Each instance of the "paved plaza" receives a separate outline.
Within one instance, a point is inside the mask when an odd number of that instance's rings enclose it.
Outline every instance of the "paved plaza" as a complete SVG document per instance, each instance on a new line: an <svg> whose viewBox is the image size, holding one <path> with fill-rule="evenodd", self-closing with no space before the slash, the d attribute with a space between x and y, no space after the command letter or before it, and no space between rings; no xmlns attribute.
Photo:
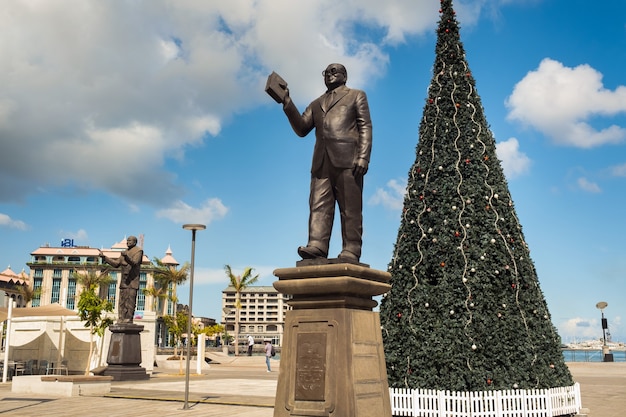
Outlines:
<svg viewBox="0 0 626 417"><path fill-rule="evenodd" d="M86 397L82 396L58 398L42 395L18 394L11 392L11 383L0 384L0 416L67 417L86 415L93 417L156 416L160 417L175 416L273 417L273 406L280 365L279 361L272 360L273 373L266 372L264 356L223 357L219 359L200 375L190 375L188 409L184 409L185 376L156 371L148 381L113 382L110 394L104 397ZM588 417L622 417L626 415L626 363L588 363L568 363L576 381L580 383L583 408L589 410Z"/></svg>

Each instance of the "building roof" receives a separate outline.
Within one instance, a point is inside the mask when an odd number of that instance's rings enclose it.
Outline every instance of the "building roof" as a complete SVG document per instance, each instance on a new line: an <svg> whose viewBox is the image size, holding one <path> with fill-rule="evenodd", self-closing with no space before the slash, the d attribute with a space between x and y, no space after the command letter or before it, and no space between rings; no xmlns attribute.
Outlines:
<svg viewBox="0 0 626 417"><path fill-rule="evenodd" d="M127 237L124 237L121 241L114 244L111 248L112 249L118 249L125 250L128 248L127 243Z"/></svg>
<svg viewBox="0 0 626 417"><path fill-rule="evenodd" d="M161 260L161 262L165 265L169 265L178 266L179 264L176 259L172 256L172 251L169 245L168 244L168 248L166 252L166 254Z"/></svg>
<svg viewBox="0 0 626 417"><path fill-rule="evenodd" d="M72 255L81 256L98 256L98 249L83 246L73 247L59 247L43 246L31 252L31 255L49 255L68 256Z"/></svg>
<svg viewBox="0 0 626 417"><path fill-rule="evenodd" d="M99 256L100 249L87 246L59 247L55 247L47 245L38 248L31 253L32 256L84 256L95 257ZM126 236L122 241L115 243L111 248L107 249L103 248L101 250L105 256L115 259L120 256L121 252L127 248ZM150 263L150 259L144 254L142 263Z"/></svg>
<svg viewBox="0 0 626 417"><path fill-rule="evenodd" d="M19 275L17 274L8 266L4 271L0 272L0 281L5 282L11 284L24 285L26 282L26 277L24 271Z"/></svg>
<svg viewBox="0 0 626 417"><path fill-rule="evenodd" d="M278 291L272 286L249 286L242 290L242 293L277 293ZM235 288L231 286L226 287L222 292L224 293L231 292L235 292Z"/></svg>

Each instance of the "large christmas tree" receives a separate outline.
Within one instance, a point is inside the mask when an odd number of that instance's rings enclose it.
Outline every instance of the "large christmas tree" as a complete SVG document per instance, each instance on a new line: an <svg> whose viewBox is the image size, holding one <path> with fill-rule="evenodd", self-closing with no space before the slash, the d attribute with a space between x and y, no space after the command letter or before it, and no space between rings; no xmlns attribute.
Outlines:
<svg viewBox="0 0 626 417"><path fill-rule="evenodd" d="M552 322L500 163L496 155L495 141L489 127L467 62L451 0L442 0L433 75L420 126L415 164L410 169L401 223L390 268L392 289L382 300L380 311L390 387L398 387L466 391L544 388L571 386L573 381L560 350L560 339Z"/></svg>

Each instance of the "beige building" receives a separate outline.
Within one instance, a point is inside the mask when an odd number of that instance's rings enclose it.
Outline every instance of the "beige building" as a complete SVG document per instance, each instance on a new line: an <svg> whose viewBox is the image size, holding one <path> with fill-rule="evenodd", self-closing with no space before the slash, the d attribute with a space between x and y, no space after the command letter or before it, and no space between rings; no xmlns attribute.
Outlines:
<svg viewBox="0 0 626 417"><path fill-rule="evenodd" d="M271 339L273 344L280 346L284 332L285 315L288 308L287 296L280 294L273 286L250 286L242 291L238 342L247 344L247 335L251 335L257 343L262 343L264 339ZM230 286L222 291L222 323L229 334L233 336L235 325L235 311L236 293L234 288Z"/></svg>
<svg viewBox="0 0 626 417"><path fill-rule="evenodd" d="M35 290L40 290L30 303L32 307L43 306L55 303L75 311L81 289L73 275L74 272L100 270L104 268L99 256L99 249L86 246L73 246L67 238L62 244L67 242L65 246L53 247L48 245L40 247L31 253L31 260L27 264L30 269L29 285ZM144 253L140 276L140 286L137 297L136 315L140 315L146 311L154 311L172 313L174 307L172 301L166 298L158 298L145 294L143 290L155 286L153 275L156 266L151 262L149 257ZM109 299L115 305L116 315L119 296L119 282L122 273L114 269L109 273L113 281L107 288L100 288L100 297ZM118 258L121 252L127 249L126 237L108 249L101 249L104 254L111 258ZM173 257L169 247L161 261L166 265L178 266L178 262Z"/></svg>
<svg viewBox="0 0 626 417"><path fill-rule="evenodd" d="M33 251L29 263L30 275L16 274L8 268L0 274L0 288L4 297L4 305L8 305L9 300L15 300L16 308L44 306L57 303L70 310L76 310L81 288L72 273L84 271L101 271L104 266L99 257L99 250L86 246L75 246L67 238L57 247L46 245ZM89 330L76 315L60 317L34 317L14 318L12 323L10 356L12 360L30 361L35 360L41 363L59 363L65 360L70 373L82 373L87 365L90 337ZM170 299L152 296L143 291L154 286L154 274L156 267L144 252L140 276L140 289L137 296L137 305L135 313L135 323L145 326L141 333L142 365L148 373L152 372L157 343L166 344L168 335L165 326L157 316L163 313L172 314L175 307ZM109 272L114 281L104 288L99 288L100 296L113 302L115 310L111 316L117 316L121 271L113 269ZM107 354L110 335L108 331L103 338L96 337L99 354L92 357L91 369L103 365ZM127 247L125 238L108 249L101 250L109 258L117 258ZM36 295L29 303L24 299L22 293L15 287L27 285L36 291ZM169 247L161 263L176 268L178 264Z"/></svg>

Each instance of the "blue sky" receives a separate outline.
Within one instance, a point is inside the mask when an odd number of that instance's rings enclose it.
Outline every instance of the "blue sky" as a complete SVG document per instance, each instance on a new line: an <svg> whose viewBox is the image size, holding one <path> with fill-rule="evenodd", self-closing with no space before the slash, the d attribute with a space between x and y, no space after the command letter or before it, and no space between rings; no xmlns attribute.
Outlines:
<svg viewBox="0 0 626 417"><path fill-rule="evenodd" d="M298 138L292 131L280 107L263 91L267 75L275 70L288 82L292 97L301 111L324 90L321 72L330 62L341 62L348 68L348 85L367 91L374 128L372 159L365 183L363 262L385 271L395 243L407 173L413 162L419 126L434 57L439 1L318 0L198 1L7 1L0 16L0 237L0 265L20 271L37 247L71 237L78 246L109 247L129 235L144 235L144 250L150 258L163 256L169 245L180 263L190 259L191 233L182 229L182 223L204 223L208 229L197 233L194 313L219 319L221 292L228 282L222 267L229 263L236 273L253 266L265 286L274 282L273 269L295 266L298 246L307 242L309 168L314 137ZM609 302L605 312L613 339L626 342L626 258L624 254L626 163L626 3L616 0L595 4L582 0L468 0L454 2L469 63L498 147L514 201L554 322L565 341L602 337L597 301ZM340 234L336 227L330 256L340 253ZM187 301L188 285L178 292L182 303Z"/></svg>

